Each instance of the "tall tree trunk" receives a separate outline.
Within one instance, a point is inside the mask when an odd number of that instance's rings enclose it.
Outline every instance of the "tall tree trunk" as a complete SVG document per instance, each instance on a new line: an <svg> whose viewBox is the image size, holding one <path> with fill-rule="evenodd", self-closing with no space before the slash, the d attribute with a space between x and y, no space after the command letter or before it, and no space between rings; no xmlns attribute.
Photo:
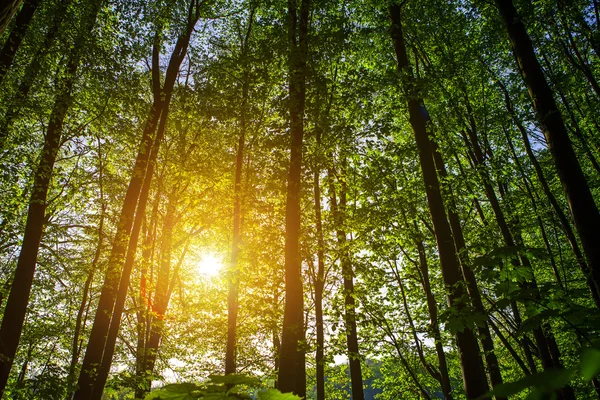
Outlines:
<svg viewBox="0 0 600 400"><path fill-rule="evenodd" d="M390 338L402 365L408 373L411 379L417 388L422 397L427 400L432 400L432 397L426 389L419 380L417 375L412 367L411 367L403 353L401 346L393 331L385 317L381 317L379 321L379 326L388 336Z"/></svg>
<svg viewBox="0 0 600 400"><path fill-rule="evenodd" d="M14 15L21 5L23 0L5 0L0 5L0 36L2 35L10 23Z"/></svg>
<svg viewBox="0 0 600 400"><path fill-rule="evenodd" d="M91 5L85 13L81 22L82 34L78 37L66 63L65 76L58 82L58 91L50 117L39 162L35 174L33 188L30 199L24 236L10 293L7 302L0 329L0 398L4 392L21 334L34 276L35 268L46 217L47 196L57 155L63 139L63 125L68 111L73 101L72 91L77 72L84 49L84 43L94 26L98 12L103 2L99 1Z"/></svg>
<svg viewBox="0 0 600 400"><path fill-rule="evenodd" d="M18 14L16 18L16 24L14 28L11 32L0 52L0 84L2 83L13 62L16 53L22 41L26 34L32 18L41 0L25 0L23 6Z"/></svg>
<svg viewBox="0 0 600 400"><path fill-rule="evenodd" d="M92 395L91 400L100 400L111 366L121 321L123 311L128 291L131 274L135 261L138 245L139 235L144 218L156 161L165 130L169 111L169 102L170 98L167 98L161 117L157 133L148 162L146 174L138 202L135 218L127 250L124 266L122 272L118 290L106 340L101 363Z"/></svg>
<svg viewBox="0 0 600 400"><path fill-rule="evenodd" d="M196 2L191 0L188 10L187 28L177 40L168 65L164 84L161 89L160 80L159 55L161 31L157 32L153 50L153 84L154 102L144 129L140 146L117 226L117 230L113 244L95 318L79 378L78 389L74 396L74 400L92 400L101 396L105 381L111 361L121 317L120 312L116 313L118 305L122 310L121 300L124 304L127 287L121 285L128 283L131 270L120 273L121 268L124 264L131 238L136 208L145 179L151 180L150 161L151 151L157 155L164 130L168 107L181 63L186 53L193 29L199 17L199 10L196 6ZM157 137L153 141L153 135L160 117L163 128L158 130ZM137 245L137 236L134 241ZM145 204L140 203L145 209Z"/></svg>
<svg viewBox="0 0 600 400"><path fill-rule="evenodd" d="M592 279L591 272L581 251L574 232L571 227L569 220L551 190L548 184L542 169L532 149L526 129L518 118L513 108L509 94L503 83L498 80L496 80L504 95L505 105L507 110L520 133L522 138L526 153L536 173L536 175L544 193L551 205L553 210L557 217L571 247L580 268L586 280L593 299L597 307L600 308L600 296L597 288Z"/></svg>
<svg viewBox="0 0 600 400"><path fill-rule="evenodd" d="M90 400L93 388L97 375L97 370L101 363L112 314L117 295L120 278L120 270L126 252L127 244L133 225L133 219L145 172L152 143L152 136L163 105L159 103L154 104L145 128L140 147L117 225L117 230L113 244L93 324L78 381L78 389L74 396L74 400Z"/></svg>
<svg viewBox="0 0 600 400"><path fill-rule="evenodd" d="M336 192L333 179L335 175L334 171L329 170L330 188L330 205L334 220L340 261L342 272L344 292L345 317L344 317L351 383L352 400L364 400L364 395L360 355L359 351L356 318L356 310L354 290L354 273L350 253L348 248L347 233L345 228L346 214L347 191L345 178L346 168L346 160L342 160L342 174L345 176L340 179L340 193L339 205L336 196Z"/></svg>
<svg viewBox="0 0 600 400"><path fill-rule="evenodd" d="M469 114L470 127L467 128L468 138L464 137L466 143L470 143L472 149L470 156L472 157L475 167L479 169L485 191L495 216L506 246L515 249L517 248L517 244L511 232L498 198L491 184L491 180L485 169L485 162L483 152L480 146L474 119L468 106ZM551 335L549 328L539 327L533 330L533 334L544 369L562 367L558 356L553 357L553 345L558 350ZM537 284L530 261L526 256L521 255L512 259L511 262L514 266L522 265L525 269L531 272L532 280L518 283L521 288L530 290L536 299L540 297ZM574 395L570 386L566 385L562 391L562 396L566 399L574 399ZM513 309L516 315L518 312L517 307L513 305Z"/></svg>
<svg viewBox="0 0 600 400"><path fill-rule="evenodd" d="M286 210L285 261L285 303L278 376L278 389L285 393L292 392L301 397L305 397L306 393L304 334L303 291L300 254L299 249L300 219L300 190L302 163L302 152L304 129L304 114L306 91L306 70L310 0L301 0L299 16L296 0L288 0L288 38L290 47L288 64L289 72L289 102L291 143L290 164L288 179Z"/></svg>
<svg viewBox="0 0 600 400"><path fill-rule="evenodd" d="M11 99L5 115L0 120L0 151L3 150L11 128L15 119L19 114L23 103L27 97L35 80L39 76L43 63L46 61L49 51L57 36L68 7L70 0L66 0L61 2L56 8L51 22L42 42L25 71L24 75L19 84L15 93Z"/></svg>
<svg viewBox="0 0 600 400"><path fill-rule="evenodd" d="M72 342L71 357L71 361L68 372L67 381L67 399L71 398L74 391L75 370L80 356L80 338L84 323L84 318L88 305L89 293L98 264L100 257L102 253L104 220L106 211L106 205L104 201L103 190L103 169L102 156L100 152L100 140L98 140L99 156L99 183L101 208L101 212L98 230L98 239L93 259L84 286L83 294L77 314L75 329Z"/></svg>
<svg viewBox="0 0 600 400"><path fill-rule="evenodd" d="M247 106L249 94L250 78L248 60L248 51L255 10L254 3L251 8L246 34L241 44L241 61L243 70L242 85L242 97L239 122L240 130L235 168L234 197L232 241L232 248L230 266L228 273L228 283L229 287L228 298L228 324L225 365L225 375L236 373L237 339L237 320L239 304L239 273L238 260L242 235L242 181L245 141L247 126Z"/></svg>
<svg viewBox="0 0 600 400"><path fill-rule="evenodd" d="M154 300L152 304L152 321L150 327L150 331L145 348L145 360L144 373L147 374L144 387L146 394L150 389L151 377L153 373L162 336L164 329L164 319L168 306L170 298L170 290L171 262L173 242L173 232L176 221L177 193L173 192L170 196L163 224L163 229L160 247L160 267L157 276Z"/></svg>
<svg viewBox="0 0 600 400"><path fill-rule="evenodd" d="M313 175L314 197L317 243L317 260L318 264L315 282L315 307L316 341L316 353L315 357L316 371L316 382L317 400L325 400L325 368L324 345L323 295L325 282L325 256L324 252L325 248L323 233L322 220L320 178L320 160L316 160L316 167ZM316 138L317 144L317 151L319 151L321 143L319 131Z"/></svg>
<svg viewBox="0 0 600 400"><path fill-rule="evenodd" d="M408 93L408 104L410 119L417 145L429 208L434 228L444 282L446 287L449 306L461 309L468 304L468 297L463 288L463 280L451 230L446 215L427 130L427 114L420 99L408 90L412 85L413 78L406 51L401 23L401 6L393 4L390 8L392 24L391 35L395 48L398 66L405 89ZM465 327L462 331L456 332L456 337L466 395L468 399L480 397L489 390L476 336L470 327Z"/></svg>
<svg viewBox="0 0 600 400"><path fill-rule="evenodd" d="M591 271L590 278L596 287L596 291L600 293L600 229L600 214L595 203L565 127L564 121L557 107L551 90L544 76L526 29L511 0L496 0L497 6L504 21L510 40L513 51L525 83L528 88L534 108L541 123L542 129L554 160L562 186L572 214L575 227L579 234L587 261Z"/></svg>
<svg viewBox="0 0 600 400"><path fill-rule="evenodd" d="M148 270L151 265L153 252L155 244L156 230L158 223L158 212L161 196L160 189L156 194L153 207L151 214L149 227L142 227L143 230L147 230L144 241L142 245L142 255L140 275L140 289L138 298L137 327L137 333L138 337L136 351L136 376L135 399L143 399L147 392L146 387L151 386L146 381L147 377L145 370L146 346L150 329L151 314L151 307L152 301L148 290L150 281L148 274Z"/></svg>
<svg viewBox="0 0 600 400"><path fill-rule="evenodd" d="M505 127L503 127L503 131L516 166L516 168L520 175L531 203L540 231L544 243L549 256L549 260L557 283L560 288L564 289L564 287L552 250L546 231L545 227L537 207L537 200L540 198L533 193L532 183L528 178L521 164L515 148L510 137L509 133Z"/></svg>
<svg viewBox="0 0 600 400"><path fill-rule="evenodd" d="M483 316L488 315L483 305L476 277L470 265L470 261L459 216L451 188L449 188L449 193L448 218L462 270L462 272L474 309ZM484 351L484 357L491 384L495 387L503 383L497 358L494 351L494 346L493 339L486 320L477 326L478 336ZM442 156L434 139L430 136L430 143L432 147L434 161L438 174L443 181L449 176L448 175ZM504 400L504 398L496 396L496 400Z"/></svg>
<svg viewBox="0 0 600 400"><path fill-rule="evenodd" d="M430 321L430 330L434 340L438 362L440 377L440 381L445 398L449 400L453 400L452 389L446 359L445 353L441 339L441 333L439 327L437 304L431 288L429 277L429 269L424 246L421 240L417 240L416 244L419 256L419 266L420 278L422 286L426 295L426 299Z"/></svg>

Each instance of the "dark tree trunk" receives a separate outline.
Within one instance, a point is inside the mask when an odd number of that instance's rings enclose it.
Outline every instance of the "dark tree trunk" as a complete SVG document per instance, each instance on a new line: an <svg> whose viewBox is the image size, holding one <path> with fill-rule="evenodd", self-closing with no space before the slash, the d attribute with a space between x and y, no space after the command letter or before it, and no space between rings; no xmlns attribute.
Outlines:
<svg viewBox="0 0 600 400"><path fill-rule="evenodd" d="M139 151L117 225L117 229L99 301L84 358L78 382L78 388L74 396L74 400L90 400L103 354L119 286L121 268L127 248L127 244L133 225L133 219L138 199L142 186L152 142L152 135L159 117L162 104L153 104L149 119L146 124Z"/></svg>
<svg viewBox="0 0 600 400"><path fill-rule="evenodd" d="M112 358L121 316L117 309L125 298L127 287L122 285L128 283L130 271L123 267L130 242L136 208L145 179L150 183L153 165L150 161L151 154L155 158L160 146L169 103L180 65L185 56L193 29L199 17L199 11L195 6L195 1L191 1L188 11L187 29L178 39L170 59L163 88L160 84L160 71L158 62L160 45L160 32L157 32L153 53L153 82L154 102L144 130L140 147L117 225L117 229L91 333L78 382L78 389L74 396L74 400L92 400L101 396L105 381ZM163 130L159 128L156 139L152 139L160 117ZM137 236L134 241L137 245ZM136 253L134 249L129 252Z"/></svg>
<svg viewBox="0 0 600 400"><path fill-rule="evenodd" d="M430 317L430 329L435 342L436 354L437 354L440 378L440 382L445 398L449 400L453 400L452 389L446 359L445 353L441 339L441 333L439 327L437 304L431 288L429 277L429 268L423 244L419 239L416 243L419 256L419 266L421 282L426 295L427 306Z"/></svg>
<svg viewBox="0 0 600 400"><path fill-rule="evenodd" d="M39 75L43 64L46 60L49 51L48 50L52 45L58 34L68 6L70 2L69 0L61 1L58 7L42 43L39 47L25 71L24 75L19 84L17 89L3 118L0 119L0 152L4 147L14 120L20 112L23 103L27 97L35 80Z"/></svg>
<svg viewBox="0 0 600 400"><path fill-rule="evenodd" d="M468 297L463 288L463 280L451 230L446 215L429 139L427 114L419 98L407 89L410 121L413 128L419 154L419 159L423 176L429 209L434 227L444 282L446 287L449 306L461 309L465 307ZM488 385L476 337L473 331L467 326L461 331L456 333L464 385L467 398L477 398L488 392ZM401 23L401 6L393 4L390 8L392 24L391 34L396 53L399 71L404 84L405 90L412 86L413 79L405 46Z"/></svg>
<svg viewBox="0 0 600 400"><path fill-rule="evenodd" d="M360 355L359 351L356 318L356 309L354 293L354 273L351 258L348 248L347 233L345 227L347 194L346 183L345 177L339 179L340 183L340 199L338 204L335 188L333 180L335 175L330 169L329 173L330 185L330 205L333 215L343 280L345 313L344 319L346 334L346 341L348 353L348 359L350 371L352 400L364 400L364 395ZM342 160L342 173L345 174L345 167L346 161Z"/></svg>
<svg viewBox="0 0 600 400"><path fill-rule="evenodd" d="M288 0L288 36L290 49L288 62L289 72L289 100L291 148L286 207L285 266L285 303L278 376L278 389L283 392L291 392L305 398L306 392L304 333L303 292L300 254L299 249L300 217L300 187L302 163L302 151L304 128L304 114L306 91L306 73L307 48L310 0L301 0L299 16L295 0Z"/></svg>
<svg viewBox="0 0 600 400"><path fill-rule="evenodd" d="M106 207L102 198L102 206L100 219L98 229L98 240L95 253L84 285L84 289L77 315L75 329L72 342L71 357L71 362L69 366L67 381L68 385L67 390L67 399L71 399L74 389L75 370L80 356L80 338L82 329L84 325L84 318L88 305L89 293L102 251L104 222ZM100 182L103 178L102 166L100 166ZM102 183L100 184L101 197L103 192Z"/></svg>
<svg viewBox="0 0 600 400"><path fill-rule="evenodd" d="M8 297L0 329L0 398L4 392L21 334L34 276L35 269L46 217L47 196L57 155L62 142L64 120L73 100L72 91L77 72L84 49L84 42L95 24L96 17L102 2L99 1L88 9L89 14L85 13L82 22L82 34L76 39L76 43L68 58L64 77L59 82L58 92L51 114L39 162L35 173L33 189L31 194L24 236L10 293Z"/></svg>
<svg viewBox="0 0 600 400"><path fill-rule="evenodd" d="M152 320L148 340L145 346L144 355L144 372L146 376L144 389L146 394L150 389L151 377L154 370L158 352L164 329L164 319L170 299L170 293L171 261L173 242L173 232L176 221L177 193L173 193L169 198L169 200L163 224L163 229L160 247L160 267L157 276L154 300L152 304Z"/></svg>
<svg viewBox="0 0 600 400"><path fill-rule="evenodd" d="M147 392L146 388L150 386L145 371L145 351L150 329L151 313L150 307L151 303L150 293L148 291L149 286L148 269L152 262L151 258L154 249L159 206L161 196L159 191L155 197L149 227L144 226L142 227L145 237L142 246L142 255L140 277L140 289L138 298L137 315L138 320L137 327L136 369L135 399L143 399Z"/></svg>
<svg viewBox="0 0 600 400"><path fill-rule="evenodd" d="M239 305L239 273L238 260L242 235L242 178L244 158L244 152L247 124L247 112L250 83L250 78L248 60L248 51L254 16L255 6L250 9L250 15L246 34L241 44L241 62L243 67L242 94L239 123L240 129L236 159L235 170L234 196L232 246L230 269L228 273L228 283L229 287L228 298L228 326L225 365L225 375L236 373L237 339L237 320Z"/></svg>
<svg viewBox="0 0 600 400"><path fill-rule="evenodd" d="M122 314L127 296L131 274L134 265L138 245L139 235L144 218L155 166L159 150L164 134L169 111L169 105L170 97L167 97L155 139L148 162L146 174L139 198L134 222L127 250L124 266L122 272L118 290L106 340L101 363L97 376L92 395L90 400L100 400L111 366L121 321Z"/></svg>
<svg viewBox="0 0 600 400"><path fill-rule="evenodd" d="M0 37L2 35L10 23L14 15L20 7L23 0L5 0L0 5Z"/></svg>
<svg viewBox="0 0 600 400"><path fill-rule="evenodd" d="M324 345L323 295L325 282L325 256L324 251L325 247L323 233L321 203L320 174L320 167L319 160L316 160L317 165L315 169L313 177L315 214L317 242L317 260L318 264L315 282L315 306L316 342L316 353L315 357L316 371L316 382L317 400L325 400L325 368ZM317 132L316 138L318 151L321 145L320 134Z"/></svg>
<svg viewBox="0 0 600 400"><path fill-rule="evenodd" d="M449 188L449 193L448 218L462 270L463 275L474 309L483 316L488 315L483 304L476 277L470 265L470 261L459 216L456 210L456 206L451 189ZM500 386L503 382L497 358L494 351L494 343L486 320L482 324L477 326L478 336L484 351L484 356L490 381L493 387ZM430 136L430 142L432 147L434 162L439 176L444 180L449 177L442 156L437 147L437 143ZM504 400L504 398L496 396L496 400Z"/></svg>
<svg viewBox="0 0 600 400"><path fill-rule="evenodd" d="M551 190L548 184L542 169L532 149L526 129L518 118L513 108L509 94L505 87L501 82L497 81L504 95L505 103L506 107L522 137L526 153L535 171L543 191L551 205L553 210L557 217L577 260L579 266L583 274L586 278L589 289L596 306L600 309L600 296L597 288L592 279L592 275L581 251L574 232L573 231L569 220Z"/></svg>
<svg viewBox="0 0 600 400"><path fill-rule="evenodd" d="M471 157L472 157L475 167L479 169L485 191L495 216L506 246L510 248L517 248L517 244L511 232L498 198L491 184L491 180L485 170L485 162L483 152L480 146L475 123L471 113L469 112L470 127L467 129L468 139L464 136L465 142L472 147ZM550 336L549 328L545 330L541 327L533 329L533 334L544 369L561 367L558 355L552 358L552 346L556 347L554 340ZM526 282L520 282L519 287L530 290L535 298L539 300L539 293L532 267L529 260L526 256L515 257L511 261L514 266L522 265L526 270L531 271L532 279ZM572 388L568 385L563 389L562 394L565 399L574 399ZM513 306L516 315L518 312L517 306ZM556 348L556 354L559 350Z"/></svg>
<svg viewBox="0 0 600 400"><path fill-rule="evenodd" d="M525 83L528 88L534 108L542 125L542 129L554 160L562 186L572 214L575 227L579 234L591 274L587 277L594 283L597 292L600 292L600 232L600 214L595 203L565 127L564 121L557 107L551 90L544 76L526 29L511 0L495 0L506 27L514 54Z"/></svg>
<svg viewBox="0 0 600 400"><path fill-rule="evenodd" d="M16 24L4 45L0 51L0 85L3 81L12 64L15 55L21 43L27 32L31 20L41 0L25 0L23 6L18 14L16 18Z"/></svg>

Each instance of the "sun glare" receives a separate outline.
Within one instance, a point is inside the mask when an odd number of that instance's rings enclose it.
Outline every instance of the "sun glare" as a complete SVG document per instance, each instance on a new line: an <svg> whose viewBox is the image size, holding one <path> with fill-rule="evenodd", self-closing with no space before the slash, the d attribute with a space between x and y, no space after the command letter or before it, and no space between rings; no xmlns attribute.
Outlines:
<svg viewBox="0 0 600 400"><path fill-rule="evenodd" d="M217 275L221 269L223 264L221 259L212 253L205 253L200 257L200 261L198 265L198 271L200 274L212 277Z"/></svg>

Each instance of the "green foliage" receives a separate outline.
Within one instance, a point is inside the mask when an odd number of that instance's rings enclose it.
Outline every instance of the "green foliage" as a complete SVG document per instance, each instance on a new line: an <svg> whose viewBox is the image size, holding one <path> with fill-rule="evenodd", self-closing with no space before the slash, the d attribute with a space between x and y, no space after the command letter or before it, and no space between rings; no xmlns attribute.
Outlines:
<svg viewBox="0 0 600 400"><path fill-rule="evenodd" d="M214 400L227 399L250 400L254 398L249 393L254 391L262 385L258 379L242 375L231 374L226 376L212 375L209 377L208 381L202 384L186 383L170 384L153 391L146 396L145 400L193 400L197 399ZM290 393L283 394L279 391L271 388L257 391L258 400L300 400L300 398Z"/></svg>
<svg viewBox="0 0 600 400"><path fill-rule="evenodd" d="M530 400L547 398L549 396L556 399L556 392L577 378L581 378L587 383L600 374L600 349L593 347L583 349L578 365L567 369L546 369L545 371L527 376L517 381L496 386L493 390L479 399L489 398L493 396L505 397L512 396L525 391L529 389L530 391L527 397Z"/></svg>

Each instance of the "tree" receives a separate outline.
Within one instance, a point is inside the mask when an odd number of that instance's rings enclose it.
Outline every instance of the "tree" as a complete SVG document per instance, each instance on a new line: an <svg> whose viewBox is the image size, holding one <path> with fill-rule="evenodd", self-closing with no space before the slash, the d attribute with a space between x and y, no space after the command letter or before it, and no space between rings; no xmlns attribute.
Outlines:
<svg viewBox="0 0 600 400"><path fill-rule="evenodd" d="M17 266L6 305L0 329L1 356L0 365L0 394L4 392L21 334L31 289L46 216L47 197L57 154L63 140L63 126L65 118L73 100L73 88L80 62L84 52L86 41L95 24L97 14L102 6L102 2L96 2L89 5L81 20L81 35L77 37L73 47L68 56L65 67L65 75L59 82L59 88L50 117L39 162L37 168L32 192L29 202L29 207L25 232Z"/></svg>
<svg viewBox="0 0 600 400"><path fill-rule="evenodd" d="M285 274L285 308L279 357L278 389L283 392L291 392L303 398L306 393L304 334L303 292L300 255L299 250L300 214L300 181L302 165L302 151L304 128L305 87L310 4L310 0L302 0L298 11L296 0L288 2L288 29L289 51L288 65L289 75L289 103L290 157L286 209Z"/></svg>

